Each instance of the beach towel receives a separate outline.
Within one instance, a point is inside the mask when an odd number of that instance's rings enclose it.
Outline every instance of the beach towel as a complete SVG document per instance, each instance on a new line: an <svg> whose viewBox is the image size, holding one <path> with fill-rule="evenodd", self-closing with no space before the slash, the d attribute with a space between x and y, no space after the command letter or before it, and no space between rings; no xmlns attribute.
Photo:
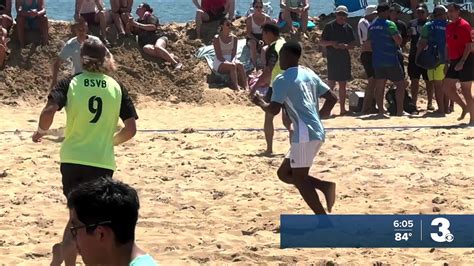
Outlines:
<svg viewBox="0 0 474 266"><path fill-rule="evenodd" d="M213 70L213 64L215 56L215 53L213 45L208 45L198 49L195 55L197 59L204 59L213 73L222 80L223 84L229 82L229 76L224 74L219 73ZM238 40L236 57L244 66L245 71L249 71L253 69L253 66L250 59L250 52L249 48L246 44L246 38Z"/></svg>

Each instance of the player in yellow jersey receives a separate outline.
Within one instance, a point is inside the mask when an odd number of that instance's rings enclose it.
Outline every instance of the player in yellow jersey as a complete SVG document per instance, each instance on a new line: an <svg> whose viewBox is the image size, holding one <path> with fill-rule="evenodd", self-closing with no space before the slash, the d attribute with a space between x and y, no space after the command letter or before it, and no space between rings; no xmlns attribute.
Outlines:
<svg viewBox="0 0 474 266"><path fill-rule="evenodd" d="M39 142L51 125L56 112L65 107L67 118L64 141L62 145L60 155L63 192L66 197L74 188L83 183L103 177L112 177L116 167L115 162L114 147L131 139L136 133L136 124L137 114L133 103L124 87L118 82L106 74L115 70L113 59L107 56L107 49L100 40L88 38L81 46L81 60L83 67L83 72L59 82L49 95L47 103L40 116L38 128L32 138L34 142ZM77 251L71 236L68 222L61 245L57 243L53 248L53 261L50 265L61 265L63 260L68 265L75 265ZM115 134L119 118L123 121L125 126L119 132Z"/></svg>

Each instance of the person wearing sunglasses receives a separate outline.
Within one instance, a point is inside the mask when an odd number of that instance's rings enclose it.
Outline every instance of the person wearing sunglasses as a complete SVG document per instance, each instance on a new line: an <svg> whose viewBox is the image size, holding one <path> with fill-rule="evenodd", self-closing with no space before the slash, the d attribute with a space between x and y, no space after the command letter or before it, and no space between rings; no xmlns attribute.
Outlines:
<svg viewBox="0 0 474 266"><path fill-rule="evenodd" d="M236 90L242 89L244 90L248 90L248 81L243 64L236 58L237 50L237 37L232 33L233 25L230 19L223 19L220 24L219 34L214 37L213 44L215 52L215 58L213 64L213 69L219 73L229 75L231 82L231 89Z"/></svg>
<svg viewBox="0 0 474 266"><path fill-rule="evenodd" d="M69 212L70 227L69 230L83 261L87 265L119 265L142 266L156 266L154 259L135 244L135 230L138 218L140 204L136 190L124 183L108 178L101 178L96 180L82 184L73 190L69 195L67 201Z"/></svg>
<svg viewBox="0 0 474 266"><path fill-rule="evenodd" d="M460 17L461 6L455 3L448 4L448 16L451 20L446 29L446 40L449 65L443 85L443 90L449 98L461 106L462 110L462 113L458 120L463 120L468 113L470 113L470 120L469 125L474 125L474 100L472 96L472 84L474 80L474 54L472 48L473 41L471 38L471 26L467 21ZM465 103L457 92L456 84L459 80L461 84L462 93L466 101Z"/></svg>
<svg viewBox="0 0 474 266"><path fill-rule="evenodd" d="M334 90L337 81L339 89L340 115L345 115L347 112L345 105L346 99L346 86L348 81L352 79L351 70L351 58L349 52L349 50L354 48L356 39L352 27L347 23L348 11L347 7L341 5L336 8L336 19L325 25L321 38L320 46L326 47L327 51L328 84L331 90Z"/></svg>
<svg viewBox="0 0 474 266"><path fill-rule="evenodd" d="M409 24L410 47L408 65L408 74L411 81L410 87L412 100L414 105L416 106L418 97L419 89L419 84L420 76L422 77L426 85L426 89L428 101L427 106L427 110L432 111L434 110L433 104L433 100L434 92L433 82L429 81L427 70L422 68L416 64L417 45L420 38L421 32L423 27L428 21L428 10L426 4L419 4L416 10L416 19L411 20Z"/></svg>
<svg viewBox="0 0 474 266"><path fill-rule="evenodd" d="M263 40L262 27L264 24L271 21L271 17L264 13L263 8L263 0L253 0L253 7L254 11L246 20L247 43L250 49L251 56L251 60L254 67L257 68L257 55L259 50L261 50L264 44Z"/></svg>

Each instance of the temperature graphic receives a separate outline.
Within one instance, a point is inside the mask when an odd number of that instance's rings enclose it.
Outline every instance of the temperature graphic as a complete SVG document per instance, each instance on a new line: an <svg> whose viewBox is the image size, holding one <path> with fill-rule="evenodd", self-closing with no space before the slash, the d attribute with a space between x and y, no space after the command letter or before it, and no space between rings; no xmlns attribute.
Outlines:
<svg viewBox="0 0 474 266"><path fill-rule="evenodd" d="M407 241L414 235L411 233L406 232L407 233L395 233L395 241Z"/></svg>

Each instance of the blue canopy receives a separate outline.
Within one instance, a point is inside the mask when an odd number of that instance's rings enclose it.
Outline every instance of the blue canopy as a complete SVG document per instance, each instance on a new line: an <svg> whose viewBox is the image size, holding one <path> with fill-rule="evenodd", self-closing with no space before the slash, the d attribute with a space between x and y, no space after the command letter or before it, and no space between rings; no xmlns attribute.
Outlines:
<svg viewBox="0 0 474 266"><path fill-rule="evenodd" d="M335 0L335 5L336 7L342 5L346 6L347 7L349 12L353 12L365 9L368 5L367 0Z"/></svg>

